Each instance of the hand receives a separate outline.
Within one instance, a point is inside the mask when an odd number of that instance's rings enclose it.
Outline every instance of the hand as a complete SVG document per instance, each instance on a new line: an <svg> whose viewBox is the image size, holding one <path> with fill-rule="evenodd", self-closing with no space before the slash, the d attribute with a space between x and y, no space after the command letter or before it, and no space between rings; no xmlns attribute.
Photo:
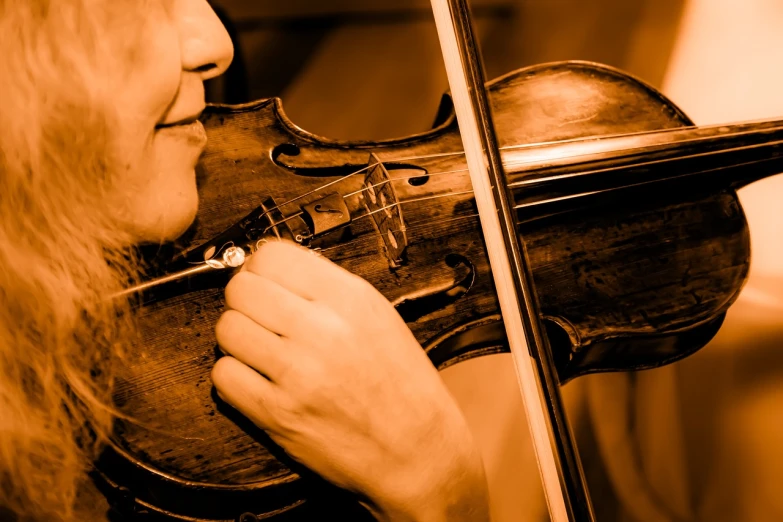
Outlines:
<svg viewBox="0 0 783 522"><path fill-rule="evenodd" d="M413 334L388 301L367 282L303 248L288 242L271 242L259 249L226 288L227 310L216 325L217 342L229 356L219 359L211 375L220 396L261 428L293 458L336 485L359 495L376 517L385 520L488 520L487 488L483 465L461 412Z"/></svg>

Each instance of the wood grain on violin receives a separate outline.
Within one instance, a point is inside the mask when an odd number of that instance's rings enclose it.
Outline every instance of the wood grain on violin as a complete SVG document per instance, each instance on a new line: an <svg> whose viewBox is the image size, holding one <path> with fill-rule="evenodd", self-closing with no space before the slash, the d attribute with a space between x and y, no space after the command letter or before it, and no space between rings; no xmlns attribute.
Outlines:
<svg viewBox="0 0 783 522"><path fill-rule="evenodd" d="M489 90L497 129L511 183L528 180L535 190L519 193L519 218L561 383L587 372L649 368L675 361L702 347L714 334L747 277L750 253L747 223L732 187L772 173L778 152L772 142L777 126L751 128L742 136L735 127L692 134L665 133L624 147L618 142L592 140L534 147L516 146L687 127L689 119L653 88L612 68L577 62L545 65L517 71L491 83ZM237 107L213 106L202 117L211 139L199 169L201 207L190 241L195 247L210 241L259 207L267 225L261 232L296 239L369 281L393 302L438 367L507 348L457 127L446 101L431 132L384 142L336 142L305 132L286 118L280 100L272 99ZM109 484L128 488L137 507L173 519L234 520L243 512L265 515L286 511L309 498L317 481L303 474L258 430L214 397L209 374L217 356L213 328L224 306L222 288L230 271L217 269L211 280L189 283L188 290L159 295L141 310L143 333L115 397L122 411L137 422L118 421L114 451L107 452L101 467ZM722 163L733 168L708 169L710 154L699 159L698 152L723 152ZM581 156L549 155L559 147L581 147ZM590 179L568 175L600 170Z"/></svg>

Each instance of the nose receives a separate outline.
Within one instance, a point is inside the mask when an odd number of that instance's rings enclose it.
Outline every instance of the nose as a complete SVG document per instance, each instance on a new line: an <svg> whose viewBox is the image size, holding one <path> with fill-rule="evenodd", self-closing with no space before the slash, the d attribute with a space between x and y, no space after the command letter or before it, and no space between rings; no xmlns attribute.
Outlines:
<svg viewBox="0 0 783 522"><path fill-rule="evenodd" d="M232 61L234 52L232 41L226 29L212 8L206 0L176 0L175 4L179 7L176 19L179 20L181 40L181 47L183 70L195 72L204 80L212 79L224 73Z"/></svg>

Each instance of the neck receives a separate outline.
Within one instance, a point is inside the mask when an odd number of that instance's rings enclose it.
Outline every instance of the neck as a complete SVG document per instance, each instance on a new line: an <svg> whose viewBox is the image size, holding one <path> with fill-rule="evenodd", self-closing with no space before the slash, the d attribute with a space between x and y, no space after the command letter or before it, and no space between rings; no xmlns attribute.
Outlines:
<svg viewBox="0 0 783 522"><path fill-rule="evenodd" d="M510 189L514 195L517 210L531 211L546 204L604 194L634 187L660 187L667 182L677 182L686 186L736 189L759 179L783 172L783 121L766 121L729 125L685 128L661 131L573 140L558 143L508 148L503 150L503 161Z"/></svg>

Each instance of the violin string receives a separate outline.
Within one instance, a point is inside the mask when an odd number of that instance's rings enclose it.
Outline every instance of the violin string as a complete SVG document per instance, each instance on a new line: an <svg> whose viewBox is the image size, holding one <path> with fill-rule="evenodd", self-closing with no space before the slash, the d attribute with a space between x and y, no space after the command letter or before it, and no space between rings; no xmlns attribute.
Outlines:
<svg viewBox="0 0 783 522"><path fill-rule="evenodd" d="M284 202L265 210L259 217L265 217L272 211L295 202L326 188L347 180L376 166L383 165L388 163L411 160L464 155L464 152L451 152L386 160L367 165L353 172L338 178ZM406 177L398 178L387 178L378 183L366 186L361 189L343 196L343 200L392 181L406 181L412 179L467 172L467 168L438 172ZM515 206L516 209L575 198L593 194L606 192L628 187L624 186L540 200ZM532 184L538 182L548 182L576 176L573 173L529 180L524 180L514 185ZM411 203L431 199L455 196L472 193L472 190L405 200ZM747 145L723 150L718 152L739 151L772 144L782 144L783 140L769 143ZM700 153L674 158L667 158L649 163L660 163L675 159L688 159L711 154L709 153ZM302 215L301 211L274 223L265 229L265 233L278 225ZM598 169L591 171L583 171L576 174L583 176L620 169L624 167L613 167L606 169ZM674 179L689 175L688 174L640 182L628 185L632 187L670 179ZM529 147L539 147L546 144L528 144L500 147L499 151ZM731 137L758 132L753 130L725 133L723 137ZM689 139L679 140L678 143L690 143L711 138L713 136L705 136ZM626 152L643 149L647 146L613 149L613 152ZM358 219L387 209L402 203L396 203L355 218ZM566 159L572 160L581 156L587 156L595 153L586 153L568 156ZM514 163L518 165L540 161L534 157L526 161ZM578 139L555 142L560 144L580 140ZM757 160L743 164L748 165L765 160ZM641 132L636 134L649 134L649 132ZM625 134L626 138L632 134ZM669 129L673 131L682 129ZM633 167L632 164L625 167Z"/></svg>
<svg viewBox="0 0 783 522"><path fill-rule="evenodd" d="M442 153L394 158L367 165L355 171L268 209L259 217L264 217L270 212L295 202L305 197L361 174L375 166L406 161L439 158L464 155L464 151ZM500 151L516 150L528 148L538 148L550 145L559 145L583 141L587 138L575 138L556 142L549 142L530 144L521 144L499 147ZM650 134L681 131L683 127L656 131L642 131L635 133L620 134L601 136L601 140L616 137L627 137ZM467 169L462 169L458 171L447 171L423 174L406 178L391 178L391 181L440 175L454 172L467 171ZM701 136L677 141L678 144L690 144L715 138L715 136ZM746 131L739 131L723 134L721 138L729 138L752 134L759 131L751 129ZM642 145L615 149L611 152L628 153L648 147L648 145ZM575 154L562 159L574 160L580 157L596 154L589 152L579 154ZM517 166L539 162L540 158L532 158L526 161L516 161ZM766 144L749 145L728 149L740 151ZM568 177L573 177L573 174L549 177L546 181L552 181ZM703 131L713 128L725 127L725 124L700 127ZM367 187L350 194L355 194L371 188ZM695 156L695 155L680 157L680 159L687 159ZM589 141L594 141L597 137L591 137ZM765 129L769 132L775 128ZM528 183L535 182L531 179ZM386 179L380 183L386 183Z"/></svg>
<svg viewBox="0 0 783 522"><path fill-rule="evenodd" d="M538 183L550 182L562 180L620 171L625 168L647 167L658 164L664 164L670 161L695 159L708 156L714 153L708 152L704 153L697 153L671 158L666 158L633 164L581 171L577 172L538 178L520 180L509 185L511 189L517 188ZM651 183L673 180L696 174L702 174L732 168L748 166L768 160L762 158L734 165L704 170L700 170L696 173L689 173L643 181L599 190L561 196L518 205L513 208L519 209L531 206L555 202L578 197L639 186ZM721 150L720 153L737 152L768 146L783 145L783 140L778 140L757 144L747 145ZM467 169L448 172L458 172L467 171ZM394 178L398 180L407 178Z"/></svg>
<svg viewBox="0 0 783 522"><path fill-rule="evenodd" d="M632 188L656 182L659 180L649 180L619 187L612 187L605 189L595 191L591 191L533 202L524 203L514 206L514 210L518 210L547 203L553 203L564 200L593 195L601 194L626 188ZM424 222L424 221L413 222L403 229L391 229L392 232L405 230L406 231L426 226L430 226L447 222L471 218L479 217L478 213L474 213L454 218L450 218ZM730 167L718 167L703 171L699 173L705 173L722 170ZM689 176L691 174L682 174L668 178L667 180L677 179ZM757 162L746 162L732 167L738 167L749 166ZM471 191L466 191L459 194L473 193ZM419 201L428 199L430 198L420 198ZM404 201L399 204L405 204L408 201ZM366 215L358 216L365 217Z"/></svg>
<svg viewBox="0 0 783 522"><path fill-rule="evenodd" d="M333 185L347 180L352 177L359 175L373 167L397 161L398 160L389 160L385 162L380 162L365 166L360 169L295 197L267 209L257 218L265 217L271 212L281 208ZM342 196L344 199L390 182L399 181L406 181L412 179L431 177L463 172L468 172L468 169L455 169L457 170L434 172L436 173L425 173L420 175L395 178L388 178L376 184L366 186L356 191ZM298 215L302 215L301 211Z"/></svg>
<svg viewBox="0 0 783 522"><path fill-rule="evenodd" d="M422 228L427 227L438 224L438 225L461 220L479 217L479 213L473 213L451 218L446 218L433 221L421 221L413 222L408 225L403 229L391 229L392 232L402 231L403 230L408 231Z"/></svg>
<svg viewBox="0 0 783 522"><path fill-rule="evenodd" d="M400 229L391 229L390 232L398 232L402 231L407 232L420 229L432 229L432 226L469 219L474 219L479 217L478 212L450 218L441 219L433 221L418 221L408 225ZM326 252L338 250L355 246L357 242L365 240L376 239L378 236L369 231L358 235L343 243L320 249L319 252Z"/></svg>
<svg viewBox="0 0 783 522"><path fill-rule="evenodd" d="M679 127L652 131L643 131L620 134L612 134L590 137L579 137L565 140L511 145L499 147L498 150L503 151L538 148L550 146L589 141L595 141L616 138L626 138L647 135L658 135L685 130L689 127ZM688 138L668 143L662 143L653 145L666 145L674 143L683 144L691 144L716 138L735 138L760 132L758 130L750 129L726 133L720 136L707 135ZM432 159L451 156L464 156L464 151L441 153L392 158L381 161L385 164L424 159ZM621 148L612 150L612 152L631 152L645 148L650 145L642 145ZM700 130L707 130L724 127L724 123L699 127ZM783 121L779 121L779 126L763 129L767 131L780 130L783 126ZM749 121L735 125L761 123L768 122L768 120ZM588 152L583 154L577 154L567 157L570 159L593 154ZM537 157L523 163L532 163L538 161ZM737 148L741 150L754 145L750 145ZM370 167L365 167L364 170Z"/></svg>
<svg viewBox="0 0 783 522"><path fill-rule="evenodd" d="M621 189L636 187L656 182L658 180L649 180L641 182L623 186L569 195L516 205L513 209L518 210L547 203L552 203L560 201L593 195L602 194ZM430 228L444 223L480 217L478 213L474 213L461 216L431 221L420 221L412 223L402 228L392 229L389 232L408 231L425 227ZM474 191L463 191L463 192L451 194L444 194L437 196L424 197L400 202L363 214L353 219L355 221L382 211L392 207L409 203L425 201L437 197L447 197L453 195L462 195L471 193ZM357 240L368 239L376 236L373 234L362 234L347 242L324 249L322 251L330 251L349 247L354 245ZM689 176L691 174L681 174L683 175L673 176L666 179L676 179ZM710 172L720 170L728 167L720 167L703 172ZM739 165L740 166L750 165L756 162L747 162Z"/></svg>
<svg viewBox="0 0 783 522"><path fill-rule="evenodd" d="M517 210L549 203L553 203L581 197L603 194L619 190L638 187L662 181L671 181L688 177L694 175L693 173L684 173L659 179L646 180L619 186L567 195L519 204L512 207ZM705 174L719 171L731 168L739 168L753 165L765 160L754 160L728 166L722 166L704 170L700 170L697 174Z"/></svg>
<svg viewBox="0 0 783 522"><path fill-rule="evenodd" d="M685 160L696 159L702 157L708 157L715 152L703 152L680 156L673 158L665 158L636 163L629 165L621 165L589 170L584 170L563 174L537 178L523 179L509 184L508 188L512 189L524 187L526 185L533 185L537 183L549 182L582 177L619 171L625 168L637 168L663 164L670 161L677 160ZM783 145L783 140L778 140L763 143L725 149L721 149L719 153L739 152L756 148ZM762 158L750 162L731 166L733 167L766 161L766 159ZM667 178L657 178L651 181L663 181L674 178L665 177ZM711 170L701 170L700 173L712 171Z"/></svg>
<svg viewBox="0 0 783 522"><path fill-rule="evenodd" d="M389 178L375 184L366 186L361 189L342 196L345 199L394 181L405 181L416 178L445 175L464 172L468 172L467 168L422 175L396 178ZM429 199L447 197L471 193L474 191L466 191L455 193L451 192L442 194L409 200L405 200L405 202L414 202ZM263 234L279 225L304 214L304 210L288 216L280 220L272 223L264 229ZM270 212L282 206L287 203L280 203L282 204L269 208L258 217L263 218ZM394 207L397 204L392 204L365 215L359 216L353 220ZM301 198L320 190L316 189L297 198Z"/></svg>
<svg viewBox="0 0 783 522"><path fill-rule="evenodd" d="M384 163L379 160L378 162L364 167L330 182L326 183L320 187L295 197L270 209L265 210L262 216L268 215L270 211L277 209L284 205L292 203L325 188L336 184L358 175L375 166L383 165ZM634 187L649 184L663 180L653 179L619 187L611 187L607 189L564 196L556 198L551 198L518 205L513 208L517 209L542 204L549 202L574 198L599 193L604 193L629 187ZM432 199L458 196L472 193L472 190L453 193L445 193L432 196L421 197L394 203L356 217L354 220L360 219L402 204L420 202ZM453 174L468 171L466 169L435 173L426 173L422 175L413 176L406 178L388 178L374 185L366 187L345 197L349 197L360 193L373 187L378 186L393 181L403 181L414 178L420 178L430 176ZM754 144L721 150L716 152L737 151L745 150L766 145L783 144L783 140L779 140L774 142L769 142L762 144ZM471 215L467 216L454 218L449 218L442 220L429 221L426 226L432 226L439 223L461 219L466 219L475 216ZM460 152L455 153L445 153L427 156L419 156L419 158L452 156L463 154ZM732 165L733 168L766 161L764 158L752 161L746 162L739 165ZM295 215L289 216L271 226L278 232L275 226L302 214L302 212ZM682 156L669 159L686 159L704 155L704 153L699 154ZM723 136L732 136L752 133L753 131L737 132ZM500 150L507 150L513 148L519 148L533 145L519 145L521 146L501 147ZM665 179L673 179L685 177L691 174L685 174L674 176ZM731 167L721 167L700 172L711 172ZM632 150L635 148L631 147L626 149L615 149L614 152ZM410 225L404 229L407 230L424 225ZM691 141L697 141L699 138L692 140L679 140L679 143L685 143ZM552 176L548 180L558 179L558 176ZM565 159L571 159L580 155L570 156ZM386 163L401 160L387 160ZM631 169L634 165L627 165ZM635 147L638 149L645 147ZM590 172L584 172L585 175ZM269 231L268 227L265 232Z"/></svg>
<svg viewBox="0 0 783 522"><path fill-rule="evenodd" d="M515 210L582 197L601 194L623 189L637 187L661 181L659 178L620 186L556 197L552 197L536 201L519 204L514 206ZM362 219L398 206L449 197L455 197L463 195L472 194L472 190L450 192L399 201L365 213L352 218L352 222ZM406 231L423 226L432 226L455 220L464 219L478 216L478 214L473 214L466 216L430 221L425 224L411 224L401 229L392 229L391 232ZM264 234L273 228L278 237L277 226L305 214L301 211L265 227ZM728 168L734 168L752 165L765 160L761 159L733 165L729 167L718 167L711 169L699 171L700 174L719 171ZM678 175L666 177L665 180L675 180L690 176L690 172ZM387 179L371 187L376 187L395 180ZM344 198L360 193L362 190L344 196ZM438 174L448 174L461 171L451 171ZM342 246L347 246L355 241L352 240ZM680 157L686 159L697 155ZM396 178L400 181L408 178ZM369 186L363 189L368 190Z"/></svg>
<svg viewBox="0 0 783 522"><path fill-rule="evenodd" d="M468 191L452 192L428 196L424 196L419 198L413 198L398 202L373 210L352 218L352 222L368 217L375 214L401 205L448 197L454 197L467 194L473 194L472 190ZM270 230L288 221L304 214L304 212L302 211L272 223L264 229L263 233L266 233Z"/></svg>
<svg viewBox="0 0 783 522"><path fill-rule="evenodd" d="M661 181L660 179L652 179L624 185L617 187L612 187L598 190L547 198L541 200L514 205L515 210L582 197L606 193L626 188L637 187ZM370 211L351 219L355 221L398 206L448 197L455 197L473 193L472 189L467 191L451 192L408 199L390 204L373 211ZM265 228L264 233L272 229L276 230L278 226L305 213L301 211L272 224ZM372 187L376 187L392 181L392 179L387 179L349 195L355 195ZM735 168L745 166L749 166L765 160L761 159L742 163L731 167ZM673 180L691 176L690 172L678 175L665 177L665 180ZM730 167L718 167L698 172L702 174L722 170ZM600 169L595 171L586 171L586 174L602 172L609 169ZM701 154L681 157L687 159ZM439 220L429 224L433 225L438 224ZM344 198L350 197L347 194Z"/></svg>
<svg viewBox="0 0 783 522"><path fill-rule="evenodd" d="M356 191L344 195L343 198L348 198L370 189L371 188L376 188L389 182L406 181L414 179L434 177L458 173L468 173L468 169L456 169L454 170L437 172L430 174L429 173L413 176L390 178L387 179L372 185L365 186L365 187Z"/></svg>
<svg viewBox="0 0 783 522"><path fill-rule="evenodd" d="M472 190L467 191L452 192L429 196L425 196L418 198L413 198L394 203L360 215L352 219L355 221L395 207L407 204L414 203L448 197L454 197L467 194L473 194Z"/></svg>
<svg viewBox="0 0 783 522"><path fill-rule="evenodd" d="M264 217L273 211L278 209L283 206L285 206L322 190L328 187L346 180L363 172L378 164L368 165L352 173L343 176L309 191L277 205L265 210L265 212L260 215L259 218Z"/></svg>
<svg viewBox="0 0 783 522"><path fill-rule="evenodd" d="M611 187L594 191L590 191L551 198L520 204L512 207L516 210L544 204L593 195L602 194L622 189L642 186L661 181L660 179L653 179L630 184L625 184L619 187ZM442 198L459 196L473 193L472 189L467 191L451 192L409 199L393 203L377 209L373 211L369 211L352 219L354 221L371 216L375 214L398 206ZM699 171L699 174L752 165L767 160L759 159L738 164ZM299 212L272 224L264 230L264 234L274 227L276 235L277 233L276 226L301 215L305 212ZM445 222L478 216L478 214L442 220L429 221L426 226L432 226ZM686 173L674 176L669 176L664 180L674 180L694 175L691 173ZM378 186L394 180L388 179L372 186ZM682 156L677 159L685 159L701 155ZM342 246L348 246L355 241L351 240ZM413 229L414 225L409 225L404 230ZM395 229L391 232L399 231L403 229ZM357 195L360 191L351 194ZM782 142L773 142L783 144Z"/></svg>
<svg viewBox="0 0 783 522"><path fill-rule="evenodd" d="M626 185L593 191L590 191L515 205L513 209L518 210L534 206L577 198L606 193L627 188L632 188L646 185L660 181L656 179L638 182ZM473 193L473 191L463 191L456 193L449 193L412 199L395 203L361 215L356 217L353 221L366 217L393 207L409 203L421 202L432 199ZM480 217L476 212L468 215L452 218L423 222L415 222L400 229L392 229L391 232L408 231L426 226L431 227L448 222L477 217ZM699 172L706 173L732 168L749 166L764 160L755 160L728 167L717 167ZM687 177L693 174L686 173L666 178L668 181ZM331 248L351 246L353 241L348 242Z"/></svg>

